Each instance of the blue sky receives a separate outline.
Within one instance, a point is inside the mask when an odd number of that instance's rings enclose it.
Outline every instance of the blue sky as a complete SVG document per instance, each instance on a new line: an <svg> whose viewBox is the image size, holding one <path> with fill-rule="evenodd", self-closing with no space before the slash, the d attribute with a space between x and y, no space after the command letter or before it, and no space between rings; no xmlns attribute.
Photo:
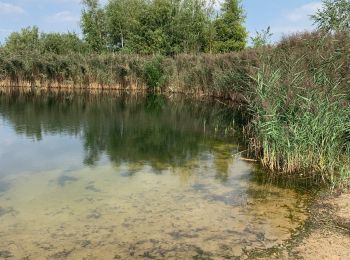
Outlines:
<svg viewBox="0 0 350 260"><path fill-rule="evenodd" d="M46 32L66 32L68 31L80 33L79 24L79 19L81 7L80 0L0 0L0 42L3 42L6 37L13 31L17 31L24 27L36 25L42 30ZM313 13L322 6L321 1L299 0L243 0L243 5L246 11L247 17L246 26L251 34L271 26L271 30L274 34L273 39L276 40L285 34L308 30L312 30L312 22L310 22L309 15ZM101 1L106 2L107 0Z"/></svg>

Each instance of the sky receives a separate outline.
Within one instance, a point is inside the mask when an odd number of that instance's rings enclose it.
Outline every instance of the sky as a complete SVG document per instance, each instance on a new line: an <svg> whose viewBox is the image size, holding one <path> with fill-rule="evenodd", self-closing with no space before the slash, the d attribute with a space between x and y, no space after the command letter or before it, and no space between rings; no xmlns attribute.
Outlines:
<svg viewBox="0 0 350 260"><path fill-rule="evenodd" d="M45 32L75 32L80 34L79 24L79 20L81 9L81 0L0 0L0 42L3 43L7 36L14 31L18 31L22 28L35 25ZM312 30L313 26L308 16L312 14L317 10L322 7L321 0L317 1L303 0L244 0L242 1L246 14L246 25L251 37L256 31L260 31L270 26L273 34L272 40L276 41L284 35L308 30ZM102 5L108 0L101 0Z"/></svg>

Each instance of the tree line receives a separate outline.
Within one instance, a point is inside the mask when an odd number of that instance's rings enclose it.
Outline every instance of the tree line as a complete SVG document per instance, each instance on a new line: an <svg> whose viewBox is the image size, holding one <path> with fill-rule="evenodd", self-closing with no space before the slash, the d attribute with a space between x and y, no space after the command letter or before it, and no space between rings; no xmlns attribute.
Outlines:
<svg viewBox="0 0 350 260"><path fill-rule="evenodd" d="M89 51L89 47L87 43L79 38L78 34L72 33L41 33L38 27L35 26L31 27L24 28L20 31L11 33L9 37L6 40L3 46L2 50L12 53L36 53L40 54L44 53L48 53L60 55L72 53L85 53Z"/></svg>
<svg viewBox="0 0 350 260"><path fill-rule="evenodd" d="M4 46L7 50L16 51L37 50L59 54L73 52L85 52L90 51L98 53L110 52L119 53L134 53L147 55L151 54L172 55L183 53L219 53L243 50L246 45L248 34L244 26L245 16L240 0L226 0L222 3L221 8L215 5L215 0L110 0L103 7L98 0L82 0L81 26L83 40L73 33L40 33L37 27L24 28L19 32L12 33L6 40Z"/></svg>
<svg viewBox="0 0 350 260"><path fill-rule="evenodd" d="M181 53L223 53L243 50L246 46L248 34L244 26L245 16L241 0L223 0L219 8L215 0L109 0L103 7L98 0L82 0L81 22L82 38L74 33L41 33L37 27L29 27L13 33L7 38L0 51L8 51L12 53L28 52L57 54L57 55L73 53L106 53L175 55ZM348 31L350 27L350 0L322 0L323 7L310 17L319 30L329 33L336 33L342 31ZM271 36L270 26L250 39L253 47L260 47L268 44Z"/></svg>

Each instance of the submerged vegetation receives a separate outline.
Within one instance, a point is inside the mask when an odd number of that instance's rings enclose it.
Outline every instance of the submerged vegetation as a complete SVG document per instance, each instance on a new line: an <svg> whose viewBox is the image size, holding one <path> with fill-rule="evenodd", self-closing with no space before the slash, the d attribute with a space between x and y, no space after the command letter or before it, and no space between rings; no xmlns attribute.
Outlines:
<svg viewBox="0 0 350 260"><path fill-rule="evenodd" d="M348 183L350 172L350 90L350 39L348 24L330 18L338 11L348 16L346 1L339 1L342 8L337 8L325 1L325 10L320 10L313 18L321 31L288 36L275 45L268 45L269 28L254 38L255 48L244 48L247 36L243 26L244 14L239 1L227 0L217 18L212 19L213 11L206 1L109 1L105 7L99 7L98 1L90 0L85 2L82 18L82 26L85 38L81 41L75 34L40 34L36 28L28 28L11 35L0 50L0 82L2 86L52 87L107 88L130 89L187 93L210 96L239 103L242 110L248 115L244 131L249 148L249 155L260 160L264 166L274 172L319 178L332 183ZM177 27L177 34L169 29ZM190 21L200 27L195 29ZM196 30L197 34L193 34L190 30ZM232 32L227 28L236 28ZM123 15L132 12L130 16Z"/></svg>

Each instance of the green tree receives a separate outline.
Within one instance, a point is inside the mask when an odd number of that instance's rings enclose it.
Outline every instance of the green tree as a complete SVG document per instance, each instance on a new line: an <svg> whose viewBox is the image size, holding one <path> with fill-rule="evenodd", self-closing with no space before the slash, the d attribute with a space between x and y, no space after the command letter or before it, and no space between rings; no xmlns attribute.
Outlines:
<svg viewBox="0 0 350 260"><path fill-rule="evenodd" d="M6 38L4 47L8 50L15 53L18 52L23 52L28 51L39 50L41 46L40 45L40 36L38 27L34 26L35 27L28 27L23 29L19 32L15 32L11 33L7 39Z"/></svg>
<svg viewBox="0 0 350 260"><path fill-rule="evenodd" d="M85 53L87 50L87 46L76 34L72 33L63 33L65 34L57 33L42 33L41 36L40 40L42 49L42 52L54 53L59 55L63 54L76 53Z"/></svg>
<svg viewBox="0 0 350 260"><path fill-rule="evenodd" d="M106 7L107 26L109 37L109 42L114 51L115 50L132 51L132 40L138 29L140 25L140 19L141 13L145 11L146 6L146 2L143 0L110 0Z"/></svg>
<svg viewBox="0 0 350 260"><path fill-rule="evenodd" d="M212 3L204 0L186 0L183 2L183 6L181 15L180 30L183 34L183 38L182 42L183 48L183 52L188 52L193 53L204 52L207 48L208 44L210 23L211 23L210 17L212 10Z"/></svg>
<svg viewBox="0 0 350 260"><path fill-rule="evenodd" d="M107 47L107 30L105 10L101 8L98 0L83 0L83 9L81 19L81 25L85 40L89 45L91 49L97 52L104 51Z"/></svg>
<svg viewBox="0 0 350 260"><path fill-rule="evenodd" d="M170 31L171 29L173 16L172 9L172 4L170 0L154 0L145 10L142 14L140 24L141 24L138 35L140 37L138 42L139 48L138 52L149 54L153 53L164 54L171 54L171 48L173 45L173 41L172 36Z"/></svg>
<svg viewBox="0 0 350 260"><path fill-rule="evenodd" d="M213 0L128 0L110 0L105 9L107 23L108 39L108 46L118 51L148 54L160 54L171 55L183 52L202 52L207 49L208 41L209 24L211 23L211 15L213 8Z"/></svg>
<svg viewBox="0 0 350 260"><path fill-rule="evenodd" d="M63 54L76 53L82 53L87 51L87 46L76 34L72 33L40 33L38 27L28 27L23 29L19 32L14 32L6 39L5 43L4 48L14 53L27 52L50 53L58 54L59 55Z"/></svg>
<svg viewBox="0 0 350 260"><path fill-rule="evenodd" d="M86 40L93 50L100 51L106 49L131 53L172 55L180 53L196 53L209 51L222 52L239 50L244 48L247 34L243 26L244 18L243 11L238 0L226 0L223 6L221 15L217 19L213 19L214 5L215 0L110 0L105 7L100 7L98 0L83 0L84 8L82 14L82 29Z"/></svg>
<svg viewBox="0 0 350 260"><path fill-rule="evenodd" d="M213 51L221 53L226 52L237 51L241 50L245 48L248 34L243 24L245 20L244 12L240 0L225 0L222 7L220 16L214 21L214 26L216 34L215 39L213 45Z"/></svg>
<svg viewBox="0 0 350 260"><path fill-rule="evenodd" d="M312 15L311 18L320 30L328 32L333 32L348 31L350 28L350 0L322 0L323 8L318 10L315 15Z"/></svg>

